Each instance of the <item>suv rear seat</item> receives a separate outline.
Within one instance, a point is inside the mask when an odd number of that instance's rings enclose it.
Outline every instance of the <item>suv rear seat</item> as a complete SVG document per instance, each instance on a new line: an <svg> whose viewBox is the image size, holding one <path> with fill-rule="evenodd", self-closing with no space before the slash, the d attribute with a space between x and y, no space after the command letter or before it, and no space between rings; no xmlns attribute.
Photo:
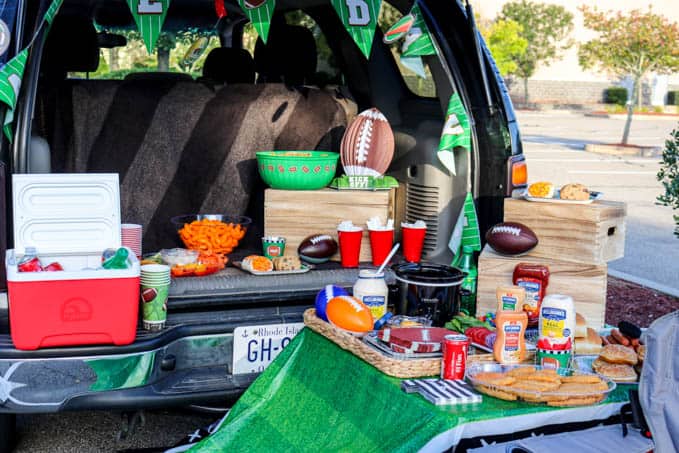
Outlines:
<svg viewBox="0 0 679 453"><path fill-rule="evenodd" d="M55 84L53 80L41 83L42 92L36 119L36 132L46 137L51 147L53 171L76 172L116 172L120 174L122 219L142 224L145 232L143 242L145 252L177 244L177 234L168 220L174 215L213 212L243 215L260 184L254 153L260 150L338 149L342 133L356 106L332 92L307 87L296 89L281 84L229 85L216 89L199 83L167 79L147 80L131 79L122 81L96 80L64 80ZM49 38L60 44L61 52L69 52L73 60L72 46L64 46L64 42L82 40L81 35L73 34L72 17L65 28L57 19ZM91 58L92 49L87 48L80 53ZM54 74L60 71L46 70L45 74Z"/></svg>

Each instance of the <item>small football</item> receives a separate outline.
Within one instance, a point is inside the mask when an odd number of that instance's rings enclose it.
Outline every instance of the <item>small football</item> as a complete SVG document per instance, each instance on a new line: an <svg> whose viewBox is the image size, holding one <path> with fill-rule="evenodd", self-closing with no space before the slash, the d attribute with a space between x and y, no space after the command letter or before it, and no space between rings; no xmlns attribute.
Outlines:
<svg viewBox="0 0 679 453"><path fill-rule="evenodd" d="M535 233L529 228L521 223L513 222L504 222L495 225L488 230L485 236L486 241L495 252L505 255L518 255L526 253L538 245L538 239Z"/></svg>
<svg viewBox="0 0 679 453"><path fill-rule="evenodd" d="M392 129L387 119L379 110L373 108L361 112L352 122L347 129L343 137L340 149L341 161L346 174L352 176L366 176L380 177L386 172L393 158L395 143Z"/></svg>
<svg viewBox="0 0 679 453"><path fill-rule="evenodd" d="M329 323L341 329L357 334L365 333L373 329L374 320L368 307L359 300L351 296L339 296L332 299L328 302L326 309L326 313Z"/></svg>
<svg viewBox="0 0 679 453"><path fill-rule="evenodd" d="M316 315L320 318L327 322L326 308L329 301L334 298L340 296L345 296L349 293L344 289L338 286L334 285L327 285L316 295L315 303Z"/></svg>
<svg viewBox="0 0 679 453"><path fill-rule="evenodd" d="M320 264L326 262L337 252L338 248L337 242L330 236L325 234L318 234L309 236L302 241L299 246L297 251L300 258L304 261L314 264Z"/></svg>

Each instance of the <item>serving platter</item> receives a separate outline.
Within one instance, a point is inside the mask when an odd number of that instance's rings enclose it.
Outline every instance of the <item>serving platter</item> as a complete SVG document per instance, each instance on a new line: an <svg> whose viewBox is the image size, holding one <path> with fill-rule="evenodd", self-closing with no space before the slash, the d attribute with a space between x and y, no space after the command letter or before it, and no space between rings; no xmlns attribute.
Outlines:
<svg viewBox="0 0 679 453"><path fill-rule="evenodd" d="M237 268L243 271L251 274L257 276L277 276L284 275L301 274L309 272L313 268L310 266L302 263L302 268L297 270L292 270L278 271L274 270L270 271L261 271L249 270L242 267L242 261L234 261L232 264Z"/></svg>
<svg viewBox="0 0 679 453"><path fill-rule="evenodd" d="M559 198L559 190L555 191L554 197L550 198L534 197L530 196L526 190L521 194L524 199L528 201L534 202L549 203L568 204L572 204L583 205L590 204L595 201L601 199L604 192L590 191L590 198L587 200L564 200Z"/></svg>

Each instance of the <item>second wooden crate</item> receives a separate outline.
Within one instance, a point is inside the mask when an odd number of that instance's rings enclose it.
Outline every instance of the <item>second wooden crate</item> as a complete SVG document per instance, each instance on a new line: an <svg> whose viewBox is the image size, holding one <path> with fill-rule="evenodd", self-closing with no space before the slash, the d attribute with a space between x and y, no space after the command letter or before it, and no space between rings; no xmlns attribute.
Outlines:
<svg viewBox="0 0 679 453"><path fill-rule="evenodd" d="M371 217L378 216L384 221L389 218L394 218L396 227L400 226L396 205L396 189L384 191L355 191L326 189L310 191L295 191L267 189L265 195L264 219L265 235L282 236L286 238L285 255L296 255L299 244L308 236L314 234L328 234L337 240L337 225L344 220L349 220L365 229L361 246L360 261L363 262L372 260L366 222ZM339 262L339 253L332 258Z"/></svg>
<svg viewBox="0 0 679 453"><path fill-rule="evenodd" d="M497 307L496 290L498 286L512 285L512 277L515 266L521 262L545 265L549 267L550 273L546 294L564 294L573 297L577 311L585 317L588 326L597 329L604 326L607 288L607 265L584 264L529 256L513 257L498 255L487 245L480 255L478 265L477 316L483 315L489 312L495 312Z"/></svg>
<svg viewBox="0 0 679 453"><path fill-rule="evenodd" d="M621 202L609 201L597 201L585 205L532 202L520 199L506 198L504 206L504 222L520 222L535 232L539 241L538 246L530 252L531 256L592 264L602 264L624 256L626 204Z"/></svg>

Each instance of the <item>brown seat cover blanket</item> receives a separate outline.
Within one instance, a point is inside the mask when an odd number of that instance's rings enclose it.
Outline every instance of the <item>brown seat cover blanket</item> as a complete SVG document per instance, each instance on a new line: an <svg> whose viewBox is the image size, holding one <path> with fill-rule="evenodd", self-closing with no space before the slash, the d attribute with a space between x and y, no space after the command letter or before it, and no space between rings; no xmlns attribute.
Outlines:
<svg viewBox="0 0 679 453"><path fill-rule="evenodd" d="M174 215L197 213L222 213L241 215L245 213L251 193L259 178L256 166L255 153L262 150L296 150L325 149L338 151L339 142L352 110L350 102L328 91L305 87L294 89L281 84L245 85L229 85L216 90L196 82L134 80L130 81L68 81L59 91L55 102L57 113L51 141L54 171L77 172L116 172L120 175L122 220L141 224L144 228L143 248L147 252L177 244L177 234L169 220Z"/></svg>

